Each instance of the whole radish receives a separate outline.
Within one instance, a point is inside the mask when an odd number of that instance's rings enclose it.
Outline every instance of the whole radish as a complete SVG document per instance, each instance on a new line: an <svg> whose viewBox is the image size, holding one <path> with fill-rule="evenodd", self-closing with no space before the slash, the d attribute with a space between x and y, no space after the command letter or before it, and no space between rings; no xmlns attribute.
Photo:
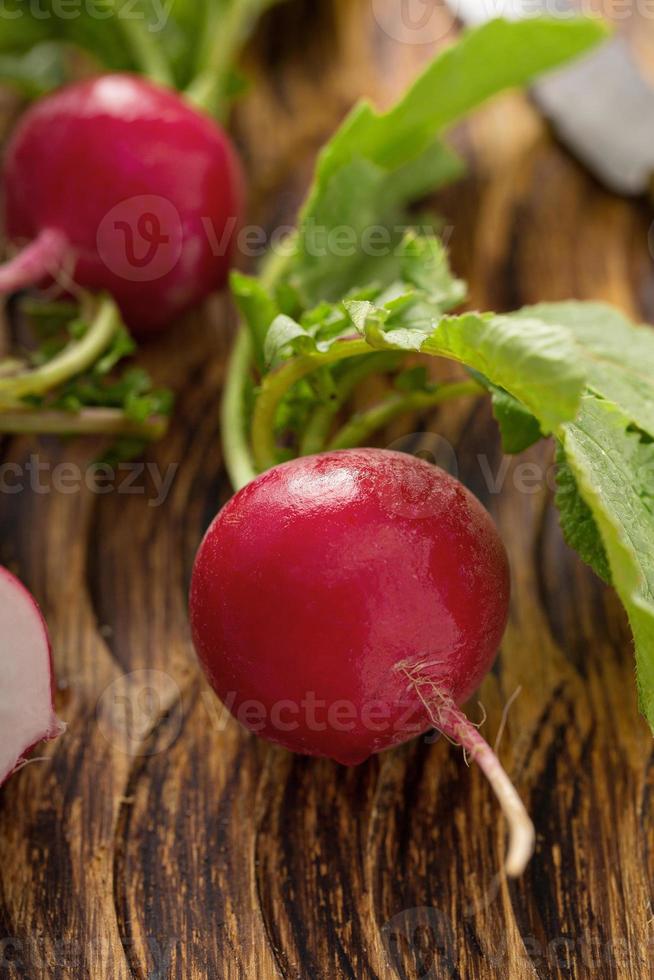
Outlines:
<svg viewBox="0 0 654 980"><path fill-rule="evenodd" d="M180 95L135 75L111 74L65 87L35 104L22 117L7 150L4 181L6 230L12 245L24 249L0 270L0 291L7 293L54 278L64 282L71 278L78 285L92 291L105 290L114 296L128 325L139 335L156 332L226 281L243 206L243 185L237 159L226 133L207 115L193 108Z"/></svg>
<svg viewBox="0 0 654 980"><path fill-rule="evenodd" d="M3 673L0 688L0 785L23 763L30 750L39 742L57 737L65 729L55 715L53 704L53 671L50 646L46 624L33 597L12 574L0 565L0 669Z"/></svg>
<svg viewBox="0 0 654 980"><path fill-rule="evenodd" d="M503 544L487 512L465 487L441 470L421 460L395 452L361 448L301 458L269 470L244 488L224 507L207 532L195 561L189 603L194 643L206 673L218 695L242 723L264 737L297 752L333 758L350 765L435 727L466 749L487 775L508 817L512 833L506 871L520 874L533 848L533 828L516 793L492 751L458 706L474 692L491 666L506 626L510 590L509 567Z"/></svg>

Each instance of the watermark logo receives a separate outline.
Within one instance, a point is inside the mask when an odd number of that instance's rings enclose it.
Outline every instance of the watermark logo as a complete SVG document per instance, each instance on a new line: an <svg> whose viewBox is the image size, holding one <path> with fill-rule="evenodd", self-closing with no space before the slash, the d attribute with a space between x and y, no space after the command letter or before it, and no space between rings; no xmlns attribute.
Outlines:
<svg viewBox="0 0 654 980"><path fill-rule="evenodd" d="M450 923L437 909L428 907L403 910L387 922L381 929L382 938L390 963L401 977L414 977L420 980L443 980L456 974L456 965L452 958L451 951L455 948Z"/></svg>
<svg viewBox="0 0 654 980"><path fill-rule="evenodd" d="M392 516L413 519L420 519L432 516L442 510L442 493L440 488L435 485L433 471L426 467L420 467L412 471L403 482L398 492L388 496L384 506ZM391 443L388 449L414 456L440 468L454 477L458 477L458 462L455 450L449 441L437 433L429 431L407 435Z"/></svg>
<svg viewBox="0 0 654 980"><path fill-rule="evenodd" d="M134 757L155 755L165 751L173 745L181 732L183 721L183 706L179 687L172 677L160 670L140 669L123 675L107 687L98 702L97 709L98 725L105 739L127 755ZM168 713L165 723L157 739L150 738L162 717Z"/></svg>
<svg viewBox="0 0 654 980"><path fill-rule="evenodd" d="M12 461L0 463L0 495L14 496L27 491L43 497L53 494L68 496L87 492L101 496L112 494L144 497L149 507L158 507L164 505L169 496L179 467L177 463L171 463L164 469L153 461L125 461L114 466L108 463L98 462L82 467L72 461L66 461L54 464L48 459L34 453L23 463Z"/></svg>
<svg viewBox="0 0 654 980"><path fill-rule="evenodd" d="M170 201L158 195L139 195L120 202L105 215L98 229L96 242L99 256L109 270L123 279L134 282L150 282L158 280L171 272L181 257L183 244L183 229L178 211Z"/></svg>
<svg viewBox="0 0 654 980"><path fill-rule="evenodd" d="M0 20L16 21L23 17L38 21L62 20L66 22L75 21L81 18L99 21L107 21L114 17L124 21L142 21L148 33L158 33L165 29L168 22L173 0L149 0L147 16L138 0L118 0L110 5L103 0L0 0Z"/></svg>
<svg viewBox="0 0 654 980"><path fill-rule="evenodd" d="M429 44L444 38L451 29L451 22L440 0L400 0L394 3L387 0L373 0L373 11L376 21L384 33L393 40L411 44Z"/></svg>

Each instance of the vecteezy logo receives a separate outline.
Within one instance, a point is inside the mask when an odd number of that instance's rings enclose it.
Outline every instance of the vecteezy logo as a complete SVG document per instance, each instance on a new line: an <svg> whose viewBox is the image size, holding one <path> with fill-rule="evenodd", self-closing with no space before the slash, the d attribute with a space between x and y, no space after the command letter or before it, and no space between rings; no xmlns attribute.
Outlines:
<svg viewBox="0 0 654 980"><path fill-rule="evenodd" d="M440 40L449 33L452 23L444 9L441 0L400 0L396 3L391 0L373 0L373 12L377 22L385 34L394 40L412 44L427 44Z"/></svg>
<svg viewBox="0 0 654 980"><path fill-rule="evenodd" d="M126 754L134 757L156 755L168 749L176 740L181 730L183 719L183 709L180 689L172 677L162 671L142 669L122 675L105 689L97 704L97 718L100 729L106 740ZM166 722L155 738L152 738L163 717Z"/></svg>
<svg viewBox="0 0 654 980"><path fill-rule="evenodd" d="M442 501L440 491L433 481L429 468L418 469L403 481L401 493L389 495L384 502L385 509L392 516L403 517L415 520L429 518L439 511L442 506ZM415 456L443 469L454 477L458 477L458 462L454 448L445 438L434 432L427 431L407 435L396 440L385 448Z"/></svg>
<svg viewBox="0 0 654 980"><path fill-rule="evenodd" d="M161 278L174 269L182 254L183 232L180 216L173 204L165 198L155 195L140 195L125 200L113 207L102 219L97 231L97 247L99 256L109 270L123 279L134 282L150 282Z"/></svg>
<svg viewBox="0 0 654 980"><path fill-rule="evenodd" d="M419 980L444 980L456 975L456 965L453 959L455 947L450 924L444 915L435 908L424 907L404 910L385 923L380 931L389 961L399 977L410 977Z"/></svg>

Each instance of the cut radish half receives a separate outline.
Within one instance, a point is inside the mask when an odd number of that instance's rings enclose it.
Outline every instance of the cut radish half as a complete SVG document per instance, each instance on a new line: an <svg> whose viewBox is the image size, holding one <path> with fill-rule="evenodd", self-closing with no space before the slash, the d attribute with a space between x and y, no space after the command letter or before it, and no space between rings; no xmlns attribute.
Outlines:
<svg viewBox="0 0 654 980"><path fill-rule="evenodd" d="M50 645L46 624L36 602L24 586L10 572L0 566L0 757L0 785L20 766L31 749L41 741L55 738L63 732L65 727L56 717L53 704L54 679Z"/></svg>

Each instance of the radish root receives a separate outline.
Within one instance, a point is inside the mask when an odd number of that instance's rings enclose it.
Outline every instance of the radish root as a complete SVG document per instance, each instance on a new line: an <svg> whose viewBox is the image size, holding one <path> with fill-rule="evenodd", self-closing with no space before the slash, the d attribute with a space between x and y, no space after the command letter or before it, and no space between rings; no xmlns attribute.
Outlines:
<svg viewBox="0 0 654 980"><path fill-rule="evenodd" d="M407 679L422 703L435 727L449 739L462 748L470 760L477 763L488 780L506 817L509 829L509 845L504 868L508 876L517 877L522 874L533 853L535 842L535 829L523 803L495 753L473 724L450 697L444 694L424 672L424 664L413 665L403 662L396 667Z"/></svg>
<svg viewBox="0 0 654 980"><path fill-rule="evenodd" d="M65 259L67 244L65 237L58 231L46 228L29 244L5 264L0 266L0 294L8 294L35 285L42 279L49 275L55 276Z"/></svg>

